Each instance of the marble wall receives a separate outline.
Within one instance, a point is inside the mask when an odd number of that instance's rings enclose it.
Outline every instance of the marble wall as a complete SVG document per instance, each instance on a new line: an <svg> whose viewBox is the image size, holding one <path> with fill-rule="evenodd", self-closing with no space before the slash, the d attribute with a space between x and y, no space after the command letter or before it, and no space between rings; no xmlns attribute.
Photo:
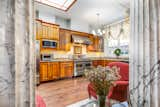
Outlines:
<svg viewBox="0 0 160 107"><path fill-rule="evenodd" d="M13 36L14 34L14 1L12 0L0 0L0 36L0 100L0 107L11 107L15 102L15 66L15 59L14 61L15 55L15 49L14 45L15 37Z"/></svg>
<svg viewBox="0 0 160 107"><path fill-rule="evenodd" d="M131 12L130 20L131 26L130 47L130 81L129 85L130 91L129 90L130 96L130 107L160 107L160 92L159 87L160 89L160 83L159 78L160 80L160 61L159 63L160 57L160 21L159 23L160 17L160 1L158 0L131 0L131 9L130 14Z"/></svg>
<svg viewBox="0 0 160 107"><path fill-rule="evenodd" d="M33 1L31 0L0 0L0 107L33 107L34 105L34 64L34 47L33 40L34 42L33 29Z"/></svg>

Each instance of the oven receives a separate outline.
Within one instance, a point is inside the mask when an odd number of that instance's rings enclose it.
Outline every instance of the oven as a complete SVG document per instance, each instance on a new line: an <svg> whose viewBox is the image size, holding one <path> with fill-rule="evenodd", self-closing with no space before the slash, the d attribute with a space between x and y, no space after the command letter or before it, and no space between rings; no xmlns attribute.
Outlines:
<svg viewBox="0 0 160 107"><path fill-rule="evenodd" d="M78 61L74 61L74 76L77 77L75 76L80 76L84 74L84 70L87 69L91 68L92 64L92 61L80 61L76 60Z"/></svg>

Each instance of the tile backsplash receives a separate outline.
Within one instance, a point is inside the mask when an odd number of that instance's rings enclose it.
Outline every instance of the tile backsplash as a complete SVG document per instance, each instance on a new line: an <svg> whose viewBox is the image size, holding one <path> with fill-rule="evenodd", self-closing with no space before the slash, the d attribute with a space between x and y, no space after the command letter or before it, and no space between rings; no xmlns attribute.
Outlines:
<svg viewBox="0 0 160 107"><path fill-rule="evenodd" d="M73 58L74 52L74 47L75 45L73 45L72 44L70 51L51 51L47 53L53 54L54 58ZM86 57L104 57L104 53L102 52L87 52L86 47L86 45L78 45L78 46L82 46L82 55L84 55ZM76 47L77 45L76 43Z"/></svg>

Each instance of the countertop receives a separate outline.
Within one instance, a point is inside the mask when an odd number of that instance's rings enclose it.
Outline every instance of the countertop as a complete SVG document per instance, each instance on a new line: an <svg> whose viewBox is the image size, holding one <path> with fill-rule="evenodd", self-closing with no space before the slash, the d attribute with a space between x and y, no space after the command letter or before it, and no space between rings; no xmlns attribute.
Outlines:
<svg viewBox="0 0 160 107"><path fill-rule="evenodd" d="M63 60L63 58L59 58L49 61L39 61L42 62L58 62L71 61L85 61L90 60L88 61L99 60L111 60L115 61L113 60L118 61L124 61L128 62L129 60L130 59L126 57L122 58L123 57L119 58L107 57L98 57L100 58L96 57L90 57L90 58L76 59L68 59L64 58Z"/></svg>
<svg viewBox="0 0 160 107"><path fill-rule="evenodd" d="M100 57L98 58L94 57L93 59L93 57L89 59L94 60L110 60L123 61L129 61L129 58L127 57L122 57L118 58L112 57Z"/></svg>

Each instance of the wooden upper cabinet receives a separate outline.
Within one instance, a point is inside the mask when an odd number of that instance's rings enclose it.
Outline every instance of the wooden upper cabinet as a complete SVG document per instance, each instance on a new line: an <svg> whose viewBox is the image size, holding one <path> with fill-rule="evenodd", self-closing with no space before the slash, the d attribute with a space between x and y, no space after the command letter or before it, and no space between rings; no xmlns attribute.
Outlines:
<svg viewBox="0 0 160 107"><path fill-rule="evenodd" d="M61 78L72 77L73 75L73 62L71 61L67 61L69 62L60 62L60 76Z"/></svg>
<svg viewBox="0 0 160 107"><path fill-rule="evenodd" d="M48 39L49 38L48 33L49 35L49 29L48 31L49 27L49 24L45 23L42 23L42 35L41 39Z"/></svg>
<svg viewBox="0 0 160 107"><path fill-rule="evenodd" d="M58 25L54 25L47 23L42 23L42 39L46 39L59 40L59 26Z"/></svg>
<svg viewBox="0 0 160 107"><path fill-rule="evenodd" d="M48 38L55 40L59 40L59 26L55 25L50 25L50 28L49 33L50 31L49 35L50 37Z"/></svg>
<svg viewBox="0 0 160 107"><path fill-rule="evenodd" d="M42 35L42 21L38 20L36 20L36 38L37 40L41 39Z"/></svg>
<svg viewBox="0 0 160 107"><path fill-rule="evenodd" d="M41 20L38 20L37 18L36 23L36 39L48 39L55 40L59 40L59 25L54 24L45 22Z"/></svg>
<svg viewBox="0 0 160 107"><path fill-rule="evenodd" d="M105 49L102 48L104 48L103 44L104 46L103 38L101 37L96 36L92 35L91 37L90 35L90 38L93 43L94 44L92 44L87 47L87 51L92 52L101 52Z"/></svg>
<svg viewBox="0 0 160 107"><path fill-rule="evenodd" d="M68 51L70 51L71 43L71 31L70 30L60 29L59 40L59 50Z"/></svg>
<svg viewBox="0 0 160 107"><path fill-rule="evenodd" d="M91 34L90 39L92 42L92 44L88 46L87 47L87 51L92 52L96 52L97 50L97 43L96 36L95 38L93 34L92 36Z"/></svg>

